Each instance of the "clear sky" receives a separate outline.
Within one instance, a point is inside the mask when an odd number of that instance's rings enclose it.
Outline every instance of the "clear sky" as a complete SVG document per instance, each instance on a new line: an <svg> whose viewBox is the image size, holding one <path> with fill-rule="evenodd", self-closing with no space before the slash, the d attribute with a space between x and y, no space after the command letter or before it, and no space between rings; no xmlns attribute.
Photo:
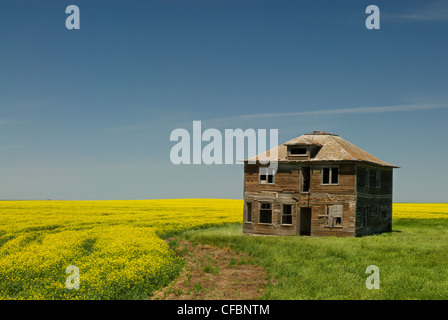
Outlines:
<svg viewBox="0 0 448 320"><path fill-rule="evenodd" d="M394 170L394 202L446 202L448 190L447 150L448 82L448 1L342 1L230 0L88 1L31 1L1 0L0 5L0 199L133 199L205 197L210 198L243 198L243 165L173 165L170 160L170 132L178 127L192 131L192 120L201 120L204 126L220 129L252 128L279 129L279 143L314 130L322 130L337 134L381 159L402 168ZM73 3L80 8L80 30L67 30L65 8ZM367 30L365 8L372 3L380 8L380 30Z"/></svg>

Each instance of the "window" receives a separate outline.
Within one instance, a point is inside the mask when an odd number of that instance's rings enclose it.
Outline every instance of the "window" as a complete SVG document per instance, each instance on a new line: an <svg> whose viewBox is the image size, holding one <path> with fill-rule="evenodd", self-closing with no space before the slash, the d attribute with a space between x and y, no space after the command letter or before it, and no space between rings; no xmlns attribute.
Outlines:
<svg viewBox="0 0 448 320"><path fill-rule="evenodd" d="M260 203L259 218L259 222L262 223L272 223L272 203Z"/></svg>
<svg viewBox="0 0 448 320"><path fill-rule="evenodd" d="M381 174L380 170L377 170L376 173L376 187L379 188L381 187Z"/></svg>
<svg viewBox="0 0 448 320"><path fill-rule="evenodd" d="M325 227L333 228L334 227L342 227L343 217L343 205L341 204L336 204L332 205L327 205L326 208L326 213L324 216L325 219L324 224Z"/></svg>
<svg viewBox="0 0 448 320"><path fill-rule="evenodd" d="M338 168L332 168L331 171L331 184L338 184L338 174L339 176Z"/></svg>
<svg viewBox="0 0 448 320"><path fill-rule="evenodd" d="M322 169L322 184L338 184L338 181L339 171L337 167L326 167Z"/></svg>
<svg viewBox="0 0 448 320"><path fill-rule="evenodd" d="M381 214L381 218L383 219L387 219L388 217L388 211L386 210L382 210Z"/></svg>
<svg viewBox="0 0 448 320"><path fill-rule="evenodd" d="M367 168L365 171L365 186L368 187L369 187L370 175L369 171Z"/></svg>
<svg viewBox="0 0 448 320"><path fill-rule="evenodd" d="M294 147L296 148L291 148L290 151L290 155L297 155L301 156L299 155L306 156L307 154L307 148L301 147L303 148Z"/></svg>
<svg viewBox="0 0 448 320"><path fill-rule="evenodd" d="M252 222L252 203L250 202L246 202L246 222Z"/></svg>
<svg viewBox="0 0 448 320"><path fill-rule="evenodd" d="M369 221L369 209L368 207L364 207L362 213L362 225L363 227L367 227L369 222L368 219Z"/></svg>
<svg viewBox="0 0 448 320"><path fill-rule="evenodd" d="M259 183L262 184L273 184L274 182L274 172L272 168L261 167L259 173Z"/></svg>
<svg viewBox="0 0 448 320"><path fill-rule="evenodd" d="M309 192L310 188L310 167L304 167L301 169L302 175L302 180L301 191L304 192Z"/></svg>
<svg viewBox="0 0 448 320"><path fill-rule="evenodd" d="M290 204L285 204L283 205L282 216L282 224L288 224L288 225L292 224L292 205Z"/></svg>

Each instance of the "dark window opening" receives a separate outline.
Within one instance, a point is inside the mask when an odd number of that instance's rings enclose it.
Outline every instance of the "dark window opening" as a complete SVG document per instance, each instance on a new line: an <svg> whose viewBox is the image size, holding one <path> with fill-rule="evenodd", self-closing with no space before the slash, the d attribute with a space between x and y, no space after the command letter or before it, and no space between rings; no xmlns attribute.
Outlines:
<svg viewBox="0 0 448 320"><path fill-rule="evenodd" d="M260 204L259 217L259 222L262 223L272 223L272 204L270 203L262 203Z"/></svg>
<svg viewBox="0 0 448 320"><path fill-rule="evenodd" d="M338 184L338 174L339 176L338 168L332 168L331 171L331 183L334 184Z"/></svg>
<svg viewBox="0 0 448 320"><path fill-rule="evenodd" d="M291 148L290 150L290 154L293 155L307 155L307 148Z"/></svg>
<svg viewBox="0 0 448 320"><path fill-rule="evenodd" d="M370 170L366 169L365 174L365 186L368 187L369 185L370 176L369 171Z"/></svg>
<svg viewBox="0 0 448 320"><path fill-rule="evenodd" d="M335 223L335 226L342 226L342 218L340 217L336 217L335 221L334 225Z"/></svg>
<svg viewBox="0 0 448 320"><path fill-rule="evenodd" d="M302 168L302 192L309 192L310 188L310 167L306 167Z"/></svg>
<svg viewBox="0 0 448 320"><path fill-rule="evenodd" d="M274 173L273 169L266 168L262 167L261 169L260 167L259 178L259 183L264 184L268 183L269 184L273 184L274 182Z"/></svg>
<svg viewBox="0 0 448 320"><path fill-rule="evenodd" d="M379 188L381 187L381 174L380 170L377 170L376 173L376 187Z"/></svg>
<svg viewBox="0 0 448 320"><path fill-rule="evenodd" d="M247 202L246 205L247 214L246 215L246 222L252 222L252 204L251 202Z"/></svg>
<svg viewBox="0 0 448 320"><path fill-rule="evenodd" d="M363 227L367 227L369 223L369 219L368 215L369 213L369 209L368 207L364 207L363 209L362 216L362 225Z"/></svg>
<svg viewBox="0 0 448 320"><path fill-rule="evenodd" d="M282 224L292 224L292 205L290 204L285 204L283 205L282 218Z"/></svg>
<svg viewBox="0 0 448 320"><path fill-rule="evenodd" d="M338 184L339 182L339 169L336 167L329 168L327 167L328 168L323 168L322 173L322 184Z"/></svg>
<svg viewBox="0 0 448 320"><path fill-rule="evenodd" d="M330 168L323 168L323 181L322 179L323 184L329 184L330 178Z"/></svg>

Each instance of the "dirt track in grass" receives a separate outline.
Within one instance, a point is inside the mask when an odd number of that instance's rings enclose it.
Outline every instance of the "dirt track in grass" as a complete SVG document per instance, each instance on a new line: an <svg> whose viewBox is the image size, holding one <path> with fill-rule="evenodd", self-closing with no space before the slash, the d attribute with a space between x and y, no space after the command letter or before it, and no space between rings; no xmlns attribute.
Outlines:
<svg viewBox="0 0 448 320"><path fill-rule="evenodd" d="M186 264L178 278L161 290L154 293L151 298L153 300L207 300L211 299L218 300L253 300L258 298L263 295L265 288L269 281L269 277L263 267L256 265L252 259L247 255L243 253L238 253L226 248L219 248L208 245L200 244L196 245L184 239L167 240L175 251L186 260Z"/></svg>

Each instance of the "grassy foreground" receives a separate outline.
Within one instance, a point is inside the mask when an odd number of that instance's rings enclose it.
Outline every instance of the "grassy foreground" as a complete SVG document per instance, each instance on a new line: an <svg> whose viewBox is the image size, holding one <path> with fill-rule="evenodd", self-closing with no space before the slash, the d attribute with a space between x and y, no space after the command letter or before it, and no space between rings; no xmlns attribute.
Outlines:
<svg viewBox="0 0 448 320"><path fill-rule="evenodd" d="M418 205L396 204L394 213L398 218L394 219L393 232L385 234L358 238L314 237L268 237L243 235L241 225L195 231L187 231L184 235L188 240L227 247L249 253L260 264L264 266L277 283L267 288L264 299L439 299L448 300L448 205L424 204ZM366 281L371 272L366 273L366 268L370 265L378 266L380 274L380 289L366 289ZM425 214L425 206L428 210L429 214Z"/></svg>

